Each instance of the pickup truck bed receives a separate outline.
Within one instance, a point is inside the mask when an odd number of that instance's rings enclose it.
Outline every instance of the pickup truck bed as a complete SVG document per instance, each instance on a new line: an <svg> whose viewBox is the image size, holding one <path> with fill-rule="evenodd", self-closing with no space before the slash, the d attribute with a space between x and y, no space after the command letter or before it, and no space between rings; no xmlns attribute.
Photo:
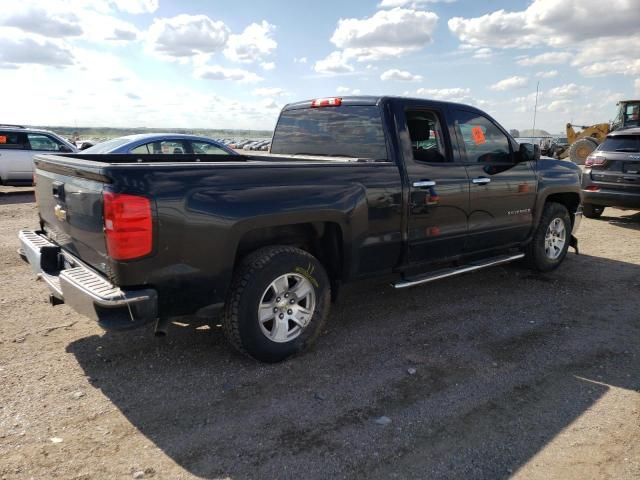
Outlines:
<svg viewBox="0 0 640 480"><path fill-rule="evenodd" d="M580 218L579 169L571 163L541 158L532 146L518 145L493 119L473 107L437 102L386 97L355 97L347 99L295 103L284 108L274 135L271 155L249 156L177 155L41 155L36 157L36 192L40 216L40 229L20 232L23 255L50 286L53 303L65 302L111 329L129 328L155 319L163 331L169 318L192 315L209 318L221 313L227 336L238 349L260 360L278 361L302 349L315 338L328 311L330 295L335 298L341 283L371 276L392 275L397 288L410 286L523 257L537 270L555 269L565 256Z"/></svg>

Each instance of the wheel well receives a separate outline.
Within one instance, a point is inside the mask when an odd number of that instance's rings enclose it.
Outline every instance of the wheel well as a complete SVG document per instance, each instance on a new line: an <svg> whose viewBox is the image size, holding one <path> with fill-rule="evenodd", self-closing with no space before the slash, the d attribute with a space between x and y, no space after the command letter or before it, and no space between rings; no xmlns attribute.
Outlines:
<svg viewBox="0 0 640 480"><path fill-rule="evenodd" d="M569 212L573 224L575 215L575 213L577 210L580 203L580 198L579 194L575 193L568 193L559 193L553 194L546 198L546 202L553 202L561 204L565 206Z"/></svg>
<svg viewBox="0 0 640 480"><path fill-rule="evenodd" d="M339 224L332 222L312 222L308 223L275 226L257 229L246 232L240 240L237 251L236 262L249 253L263 247L273 245L288 245L297 247L314 255L323 265L331 280L340 280L343 276L343 240L342 231Z"/></svg>

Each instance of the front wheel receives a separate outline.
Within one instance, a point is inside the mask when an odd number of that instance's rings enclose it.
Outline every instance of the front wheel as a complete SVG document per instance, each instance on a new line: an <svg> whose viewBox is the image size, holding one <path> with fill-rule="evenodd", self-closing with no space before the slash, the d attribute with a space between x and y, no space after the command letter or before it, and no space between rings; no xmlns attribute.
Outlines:
<svg viewBox="0 0 640 480"><path fill-rule="evenodd" d="M583 212L584 216L588 218L595 219L600 218L604 211L605 207L591 204L583 204Z"/></svg>
<svg viewBox="0 0 640 480"><path fill-rule="evenodd" d="M564 205L558 203L550 202L545 205L538 227L532 240L527 247L525 253L525 257L530 267L541 272L546 272L556 269L563 261L567 253L569 245L572 228L571 218L567 209Z"/></svg>
<svg viewBox="0 0 640 480"><path fill-rule="evenodd" d="M259 249L243 259L234 276L223 314L223 326L226 336L235 348L255 359L271 363L281 361L309 346L319 335L329 310L330 300L329 279L321 263L310 254L300 249L288 246L273 246Z"/></svg>

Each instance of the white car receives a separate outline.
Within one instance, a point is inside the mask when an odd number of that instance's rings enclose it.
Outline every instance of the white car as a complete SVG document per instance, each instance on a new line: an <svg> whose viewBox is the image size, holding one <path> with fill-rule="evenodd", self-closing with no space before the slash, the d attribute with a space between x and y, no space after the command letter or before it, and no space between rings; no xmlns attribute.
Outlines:
<svg viewBox="0 0 640 480"><path fill-rule="evenodd" d="M33 158L36 153L63 153L76 152L77 148L73 145L54 133L49 131L22 127L17 125L8 125L0 124L0 185L31 185L33 181Z"/></svg>

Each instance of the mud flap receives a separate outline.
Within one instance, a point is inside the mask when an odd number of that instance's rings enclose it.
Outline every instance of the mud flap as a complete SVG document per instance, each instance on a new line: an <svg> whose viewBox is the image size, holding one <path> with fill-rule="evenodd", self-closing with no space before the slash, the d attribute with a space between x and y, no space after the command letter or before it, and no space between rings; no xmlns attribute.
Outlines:
<svg viewBox="0 0 640 480"><path fill-rule="evenodd" d="M574 248L576 255L579 255L578 240L575 236L571 235L570 244L571 247Z"/></svg>

